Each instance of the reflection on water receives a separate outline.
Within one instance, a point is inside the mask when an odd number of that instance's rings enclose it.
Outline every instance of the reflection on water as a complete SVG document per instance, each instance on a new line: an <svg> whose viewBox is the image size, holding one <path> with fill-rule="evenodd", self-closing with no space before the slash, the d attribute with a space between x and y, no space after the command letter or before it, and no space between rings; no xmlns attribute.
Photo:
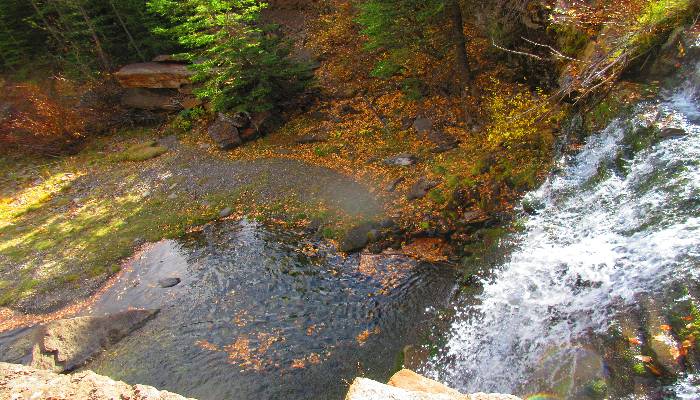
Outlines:
<svg viewBox="0 0 700 400"><path fill-rule="evenodd" d="M298 233L262 226L248 221L230 222L209 225L178 240L168 240L155 244L140 255L120 281L92 307L91 313L100 314L133 307L162 309L156 319L89 364L87 368L126 382L147 384L201 399L342 398L350 381L358 374L384 380L397 368L399 352L406 344L420 342L420 334L434 316L430 311L445 304L454 286L454 273L447 267L419 263L399 255L354 255L344 258L324 243L308 239ZM160 288L159 280L178 277L183 282L171 288Z"/></svg>

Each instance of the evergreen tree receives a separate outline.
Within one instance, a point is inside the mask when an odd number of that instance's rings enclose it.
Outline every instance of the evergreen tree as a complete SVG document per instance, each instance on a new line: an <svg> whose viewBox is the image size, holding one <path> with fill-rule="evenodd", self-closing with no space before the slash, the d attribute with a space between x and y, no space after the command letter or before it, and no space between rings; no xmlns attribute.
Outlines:
<svg viewBox="0 0 700 400"><path fill-rule="evenodd" d="M148 0L150 10L169 19L171 25L157 29L159 33L173 36L188 51L182 55L191 62L196 73L194 80L203 84L196 92L200 97L208 99L216 111L262 111L270 109L304 87L311 77L308 66L293 61L289 56L289 48L276 33L273 26L260 25L260 12L266 5L256 0Z"/></svg>
<svg viewBox="0 0 700 400"><path fill-rule="evenodd" d="M43 32L35 28L32 23L33 11L24 0L2 0L0 3L0 71L5 70L16 72L31 63L36 55L47 52L45 44L47 39Z"/></svg>
<svg viewBox="0 0 700 400"><path fill-rule="evenodd" d="M439 58L451 55L458 82L464 89L471 84L471 74L466 51L466 41L463 31L463 19L461 3L457 0L368 0L360 5L361 12L358 21L363 27L362 33L366 35L368 39L366 47L383 55L374 71L374 75L380 77L388 77L401 72L405 64L415 52L424 52Z"/></svg>
<svg viewBox="0 0 700 400"><path fill-rule="evenodd" d="M157 38L151 34L151 29L164 22L161 18L146 11L146 0L2 0L0 4L0 70L16 72L24 67L41 68L49 67L76 77L87 77L98 71L108 72L125 63L146 60L159 53L176 51L175 43L161 37Z"/></svg>

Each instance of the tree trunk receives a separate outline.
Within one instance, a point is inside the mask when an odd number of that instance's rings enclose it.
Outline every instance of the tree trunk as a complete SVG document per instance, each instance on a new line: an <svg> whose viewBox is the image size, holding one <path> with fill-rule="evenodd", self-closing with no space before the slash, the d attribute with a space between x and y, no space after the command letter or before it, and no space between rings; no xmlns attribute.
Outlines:
<svg viewBox="0 0 700 400"><path fill-rule="evenodd" d="M479 93L473 82L472 72L469 65L469 60L466 48L466 38L464 34L462 9L459 0L448 0L446 6L451 20L452 30L451 32L453 44L455 48L455 67L465 108L464 111L464 119L469 124L473 121L467 100L467 95L470 93L475 99Z"/></svg>
<svg viewBox="0 0 700 400"><path fill-rule="evenodd" d="M109 72L110 68L108 60L106 55L104 51L100 40L97 33L96 29L83 6L79 4L76 4L90 32L97 53L103 68L104 72Z"/></svg>
<svg viewBox="0 0 700 400"><path fill-rule="evenodd" d="M140 59L145 62L145 58L141 52L133 37L131 33L128 29L121 15L112 0L109 0L110 5L119 22L128 38L132 46L137 53Z"/></svg>

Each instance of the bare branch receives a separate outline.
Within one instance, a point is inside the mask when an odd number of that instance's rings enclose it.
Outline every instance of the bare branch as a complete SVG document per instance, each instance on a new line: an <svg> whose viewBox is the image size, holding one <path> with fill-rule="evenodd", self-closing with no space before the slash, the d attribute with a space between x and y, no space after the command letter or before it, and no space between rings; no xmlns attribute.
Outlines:
<svg viewBox="0 0 700 400"><path fill-rule="evenodd" d="M543 58L534 54L518 51L505 48L496 44L494 39L492 39L492 45L496 48L503 51L511 53L525 56L537 59L538 60L544 60Z"/></svg>

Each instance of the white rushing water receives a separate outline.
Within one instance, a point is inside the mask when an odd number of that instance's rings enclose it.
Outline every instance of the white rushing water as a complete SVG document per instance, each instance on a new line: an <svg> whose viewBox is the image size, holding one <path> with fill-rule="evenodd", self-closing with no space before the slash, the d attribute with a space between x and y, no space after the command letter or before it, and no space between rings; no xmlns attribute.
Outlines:
<svg viewBox="0 0 700 400"><path fill-rule="evenodd" d="M489 391L522 393L522 386L554 349L579 348L586 334L606 332L620 312L637 303L640 294L646 294L680 279L696 278L700 257L700 136L697 86L687 82L677 89L663 94L658 102L640 105L630 117L613 122L607 129L591 137L579 154L561 161L561 171L552 175L541 188L525 197L527 202L540 205L538 213L527 218L523 232L514 239L517 244L508 261L497 267L494 275L483 282L483 291L474 304L457 306L455 318L442 351L428 363L423 372L466 392ZM628 143L630 132L652 123L662 126L683 127L688 135L663 140L631 156L619 172L619 152Z"/></svg>

